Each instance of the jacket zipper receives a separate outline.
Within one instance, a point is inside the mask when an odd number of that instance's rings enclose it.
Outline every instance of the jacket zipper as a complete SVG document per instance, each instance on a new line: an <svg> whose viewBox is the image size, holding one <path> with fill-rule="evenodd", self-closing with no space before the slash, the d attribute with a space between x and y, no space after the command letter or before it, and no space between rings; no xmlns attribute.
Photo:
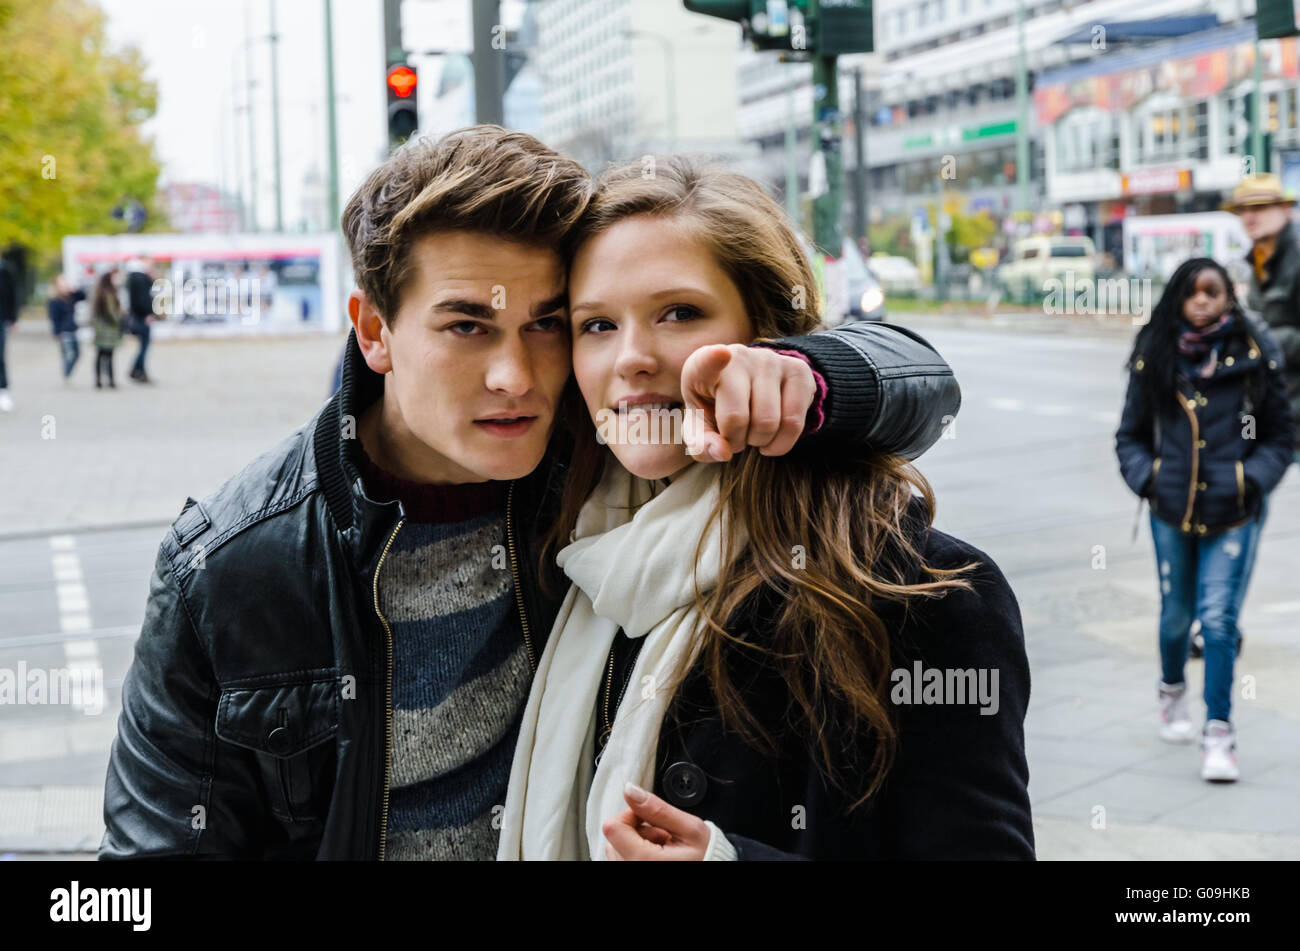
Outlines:
<svg viewBox="0 0 1300 951"><path fill-rule="evenodd" d="M384 628L386 639L385 725L385 748L383 793L381 807L378 860L383 862L386 849L386 831L388 814L391 770L392 720L391 689L392 671L392 640L391 629L380 608L379 597L379 576L386 557L398 533L405 522L405 518L401 518L398 522L384 547L376 567L373 583L374 609Z"/></svg>
<svg viewBox="0 0 1300 951"><path fill-rule="evenodd" d="M517 608L519 615L530 669L535 675L537 668L537 663L530 634L530 630L524 606L513 533L513 494L516 482L512 480L508 490L506 520L508 551Z"/></svg>
<svg viewBox="0 0 1300 951"><path fill-rule="evenodd" d="M1235 463L1238 497L1238 502L1239 512L1244 513L1244 498L1245 494L1244 473L1244 468L1242 460L1237 460Z"/></svg>
<svg viewBox="0 0 1300 951"><path fill-rule="evenodd" d="M1190 531L1192 514L1194 506L1199 464L1199 429L1198 420L1194 411L1180 393L1179 403L1187 414L1190 420L1192 429L1192 466L1188 497L1188 504L1183 523L1183 531Z"/></svg>

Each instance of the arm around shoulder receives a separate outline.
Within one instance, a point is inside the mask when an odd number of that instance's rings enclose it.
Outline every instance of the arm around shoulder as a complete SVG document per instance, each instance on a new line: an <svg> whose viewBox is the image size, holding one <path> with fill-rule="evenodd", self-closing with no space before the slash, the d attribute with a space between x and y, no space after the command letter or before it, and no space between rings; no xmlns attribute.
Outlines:
<svg viewBox="0 0 1300 951"><path fill-rule="evenodd" d="M823 426L807 439L810 444L851 447L895 454L914 460L933 445L955 418L961 403L960 388L950 366L927 341L910 329L888 324L857 322L845 326L804 336L761 341L762 345L802 352L826 381L828 391Z"/></svg>

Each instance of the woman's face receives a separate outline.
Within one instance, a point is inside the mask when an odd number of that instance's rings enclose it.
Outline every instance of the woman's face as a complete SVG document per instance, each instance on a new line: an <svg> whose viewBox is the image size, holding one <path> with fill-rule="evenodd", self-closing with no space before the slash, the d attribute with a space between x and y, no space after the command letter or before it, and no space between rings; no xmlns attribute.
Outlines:
<svg viewBox="0 0 1300 951"><path fill-rule="evenodd" d="M691 462L680 439L680 427L669 423L682 418L681 370L690 353L704 345L748 343L755 334L738 289L721 269L708 249L678 220L642 215L624 219L584 243L576 253L569 276L574 373L594 424L621 464L638 478L657 479L675 474Z"/></svg>
<svg viewBox="0 0 1300 951"><path fill-rule="evenodd" d="M1185 300L1183 306L1183 315L1187 323L1198 330L1217 321L1228 308L1228 294L1226 285L1219 273L1214 269L1206 267L1195 275L1192 293Z"/></svg>

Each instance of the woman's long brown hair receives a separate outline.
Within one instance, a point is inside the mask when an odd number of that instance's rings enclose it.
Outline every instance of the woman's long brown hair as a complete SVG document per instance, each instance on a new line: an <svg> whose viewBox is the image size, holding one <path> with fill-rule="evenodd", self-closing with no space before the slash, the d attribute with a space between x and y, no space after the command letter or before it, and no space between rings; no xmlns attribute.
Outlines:
<svg viewBox="0 0 1300 951"><path fill-rule="evenodd" d="M934 521L934 495L926 479L901 457L862 451L829 458L797 451L783 458L768 458L751 449L720 465L720 495L711 518L746 526L748 542L738 546L731 531L724 531L723 567L715 585L705 593L696 588L696 607L704 622L696 664L703 664L724 723L757 744L775 751L776 738L747 707L728 667L735 651L761 651L787 687L792 705L809 728L829 780L843 786L835 763L841 751L864 748L862 740L874 738L866 788L852 805L858 806L878 790L893 762L898 741L888 696L891 670L890 632L875 609L878 602L937 596L970 584L959 576L975 565L946 570L926 566L904 519L915 488L922 498L926 527ZM758 338L804 335L819 327L820 298L814 273L781 208L751 179L728 170L676 156L615 166L601 176L596 193L567 245L569 259L582 243L628 217L649 214L684 224L708 247L740 292ZM569 387L565 409L576 441L560 515L542 555L548 559L568 541L581 508L600 482L611 451L597 442L594 426L574 386ZM773 595L772 637L762 646L732 633L726 626L763 594Z"/></svg>

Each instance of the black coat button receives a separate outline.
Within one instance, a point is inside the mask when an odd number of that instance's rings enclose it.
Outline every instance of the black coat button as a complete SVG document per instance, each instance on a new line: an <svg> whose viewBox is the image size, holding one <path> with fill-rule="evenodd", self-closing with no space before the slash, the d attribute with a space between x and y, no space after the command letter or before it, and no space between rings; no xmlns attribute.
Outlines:
<svg viewBox="0 0 1300 951"><path fill-rule="evenodd" d="M271 752L278 755L285 755L291 747L292 741L290 731L285 727L277 727L268 734L267 739L267 746Z"/></svg>
<svg viewBox="0 0 1300 951"><path fill-rule="evenodd" d="M674 805L682 808L694 806L703 799L707 790L707 780L702 770L693 764L685 761L672 764L666 770L663 776L663 787L666 799Z"/></svg>

